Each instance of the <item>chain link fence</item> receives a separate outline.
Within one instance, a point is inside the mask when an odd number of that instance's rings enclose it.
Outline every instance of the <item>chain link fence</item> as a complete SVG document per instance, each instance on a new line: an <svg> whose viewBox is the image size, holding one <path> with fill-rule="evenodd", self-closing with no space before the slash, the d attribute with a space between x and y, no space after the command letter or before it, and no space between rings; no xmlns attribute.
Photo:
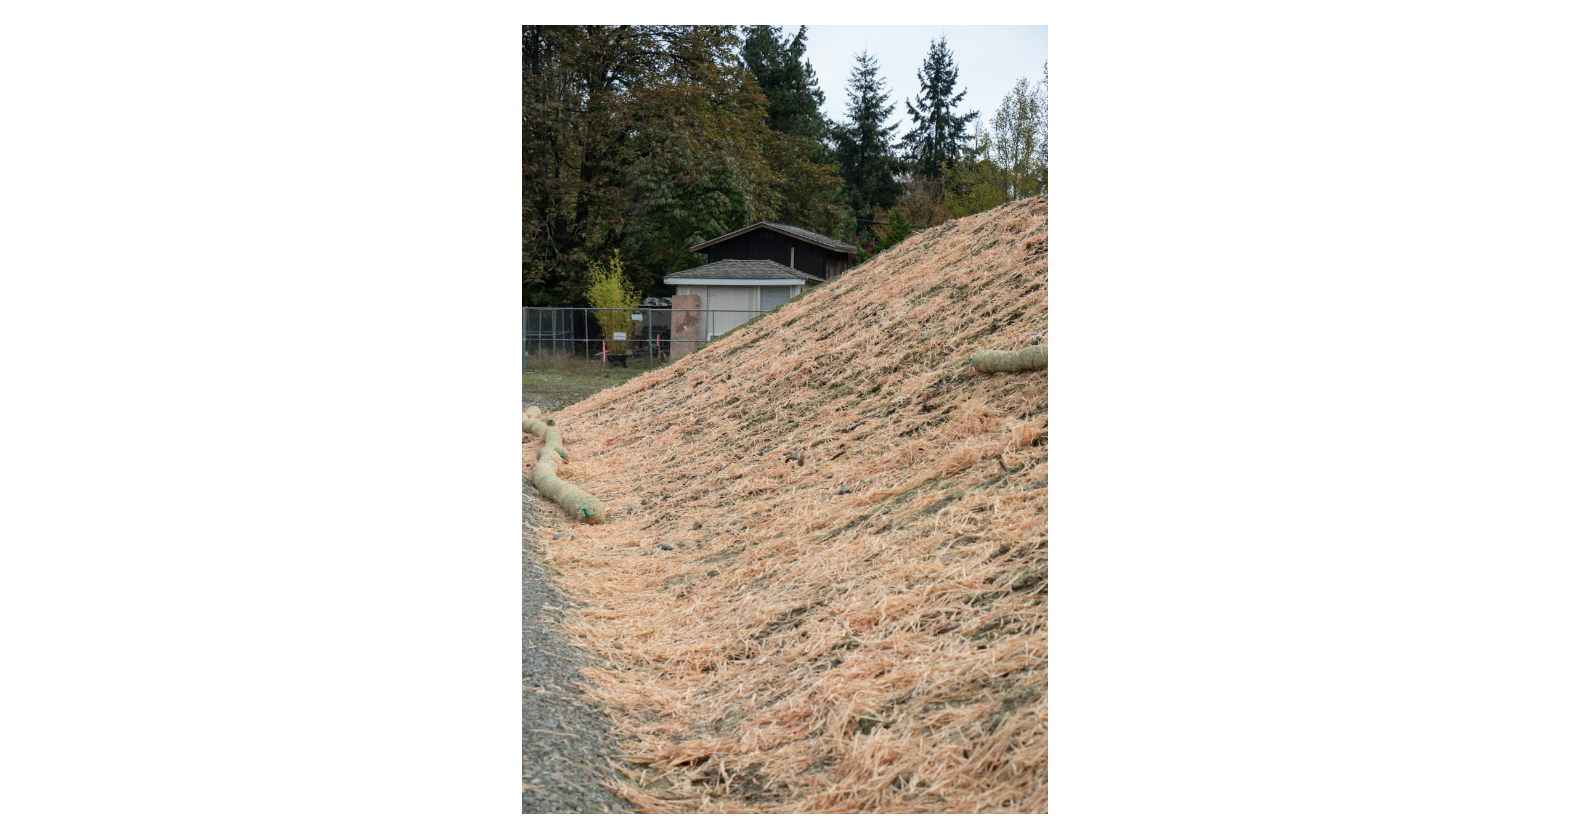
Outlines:
<svg viewBox="0 0 1570 839"><path fill-rule="evenodd" d="M766 311L727 309L674 309L665 307L605 308L523 307L523 368L525 372L572 364L594 364L605 368L652 369L680 358Z"/></svg>

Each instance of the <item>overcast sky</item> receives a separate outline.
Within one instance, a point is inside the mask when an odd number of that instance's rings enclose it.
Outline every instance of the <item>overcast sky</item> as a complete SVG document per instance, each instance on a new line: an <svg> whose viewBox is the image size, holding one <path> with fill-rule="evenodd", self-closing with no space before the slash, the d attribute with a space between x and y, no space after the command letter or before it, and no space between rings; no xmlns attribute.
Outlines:
<svg viewBox="0 0 1570 839"><path fill-rule="evenodd" d="M900 119L902 134L911 127L905 106L907 98L913 105L920 91L918 73L934 40L945 35L958 72L957 89L969 91L960 104L965 111L979 110L982 120L989 120L1017 79L1023 77L1033 84L1042 78L1042 65L1047 59L1048 26L819 26L807 25L807 57L816 72L825 100L823 112L829 119L844 121L846 108L845 86L855 63L855 55L865 49L877 58L880 74L896 108L890 119ZM800 24L782 25L785 36L793 36Z"/></svg>

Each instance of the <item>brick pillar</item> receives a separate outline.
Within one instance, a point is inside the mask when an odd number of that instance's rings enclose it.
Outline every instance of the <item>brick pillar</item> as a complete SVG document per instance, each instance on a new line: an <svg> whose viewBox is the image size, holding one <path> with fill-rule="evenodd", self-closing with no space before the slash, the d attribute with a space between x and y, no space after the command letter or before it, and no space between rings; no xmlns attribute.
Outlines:
<svg viewBox="0 0 1570 839"><path fill-rule="evenodd" d="M700 313L696 311L675 311L685 309L699 309L701 305L701 296L693 294L675 295L671 297L672 317L670 357L673 361L697 348L697 341L703 341L706 337L699 334Z"/></svg>

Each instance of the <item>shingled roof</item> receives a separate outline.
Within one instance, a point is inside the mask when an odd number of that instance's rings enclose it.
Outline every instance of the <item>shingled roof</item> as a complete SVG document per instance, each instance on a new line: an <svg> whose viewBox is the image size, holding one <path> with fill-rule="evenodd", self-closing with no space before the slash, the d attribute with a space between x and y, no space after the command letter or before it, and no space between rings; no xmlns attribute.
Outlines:
<svg viewBox="0 0 1570 839"><path fill-rule="evenodd" d="M768 222L758 222L747 227L734 231L691 247L691 251L695 252L703 250L714 244L759 228L766 228L798 238L829 249L853 254L857 250L851 245L798 227Z"/></svg>
<svg viewBox="0 0 1570 839"><path fill-rule="evenodd" d="M689 283L695 280L800 280L815 284L822 282L821 278L780 264L771 260L722 260L669 275L665 279L666 284Z"/></svg>

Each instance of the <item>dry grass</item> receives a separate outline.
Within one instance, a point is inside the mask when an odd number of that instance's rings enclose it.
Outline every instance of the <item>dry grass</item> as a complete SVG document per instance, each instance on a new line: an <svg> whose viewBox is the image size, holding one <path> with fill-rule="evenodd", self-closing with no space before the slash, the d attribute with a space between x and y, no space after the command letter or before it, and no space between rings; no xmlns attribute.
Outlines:
<svg viewBox="0 0 1570 839"><path fill-rule="evenodd" d="M621 512L605 525L579 525L558 514L548 529L570 528L574 539L545 542L562 584L586 604L572 623L577 642L594 650L607 665L587 673L627 739L621 795L650 812L1045 813L1047 797L1047 373L977 375L966 358L983 349L1019 349L1030 335L1047 329L1047 210L1045 200L1029 200L931 229L686 359L575 404L556 415L574 457L561 473Z"/></svg>

